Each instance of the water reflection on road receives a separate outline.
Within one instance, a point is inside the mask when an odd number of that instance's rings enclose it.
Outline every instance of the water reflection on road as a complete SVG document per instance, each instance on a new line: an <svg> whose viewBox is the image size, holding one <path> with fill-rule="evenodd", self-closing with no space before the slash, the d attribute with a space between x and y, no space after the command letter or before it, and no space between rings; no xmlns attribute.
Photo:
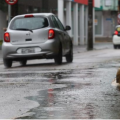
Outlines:
<svg viewBox="0 0 120 120"><path fill-rule="evenodd" d="M41 118L48 119L99 119L97 118L106 119L112 119L114 118L119 119L120 117L119 110L120 112L120 103L119 105L120 99L120 92L115 89L111 87L111 81L117 69L113 68L109 69L100 67L102 68L96 69L76 70L72 70L65 72L66 71L59 72L43 73L42 76L47 78L49 79L44 79L43 83L44 82L46 81L53 85L65 84L66 86L67 87L63 87L39 91L38 95L36 96L30 96L25 98L31 100L38 102L39 106L36 108L31 109L28 113L34 113L28 116L19 117L19 118L24 119L43 119Z"/></svg>

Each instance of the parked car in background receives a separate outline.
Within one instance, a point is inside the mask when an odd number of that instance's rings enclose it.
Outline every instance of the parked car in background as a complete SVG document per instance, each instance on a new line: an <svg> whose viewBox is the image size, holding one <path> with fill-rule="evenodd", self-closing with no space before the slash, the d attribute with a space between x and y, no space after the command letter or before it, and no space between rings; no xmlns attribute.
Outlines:
<svg viewBox="0 0 120 120"><path fill-rule="evenodd" d="M5 67L9 68L12 66L12 62L14 61L18 61L22 64L20 65L26 65L27 61L27 60L36 59L40 59L44 58L49 59L54 59L56 64L62 64L62 58L63 56L66 57L66 61L68 62L72 62L73 60L73 46L71 37L68 35L67 31L71 29L70 26L66 26L65 29L63 25L60 21L54 14L50 13L38 13L34 14L29 14L19 15L13 18L10 23L8 27L6 32L4 34L4 41L2 45L3 60Z"/></svg>
<svg viewBox="0 0 120 120"><path fill-rule="evenodd" d="M113 44L114 49L120 48L120 25L117 25L115 29L115 31L112 38Z"/></svg>

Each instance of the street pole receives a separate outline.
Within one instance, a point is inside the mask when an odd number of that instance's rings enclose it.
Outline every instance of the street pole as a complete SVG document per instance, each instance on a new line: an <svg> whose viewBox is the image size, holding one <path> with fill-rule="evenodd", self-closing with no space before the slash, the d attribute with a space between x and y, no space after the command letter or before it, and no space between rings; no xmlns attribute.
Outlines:
<svg viewBox="0 0 120 120"><path fill-rule="evenodd" d="M11 19L11 5L8 5L8 25Z"/></svg>
<svg viewBox="0 0 120 120"><path fill-rule="evenodd" d="M118 13L120 13L120 0L118 0Z"/></svg>
<svg viewBox="0 0 120 120"><path fill-rule="evenodd" d="M87 50L93 50L93 0L87 0L89 1L88 6L88 39Z"/></svg>

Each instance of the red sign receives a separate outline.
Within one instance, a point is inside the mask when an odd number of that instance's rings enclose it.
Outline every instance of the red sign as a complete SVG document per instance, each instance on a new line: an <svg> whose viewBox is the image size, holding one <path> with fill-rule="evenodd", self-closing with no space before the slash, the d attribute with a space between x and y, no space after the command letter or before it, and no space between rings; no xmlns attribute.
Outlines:
<svg viewBox="0 0 120 120"><path fill-rule="evenodd" d="M117 17L117 21L119 25L120 23L120 12Z"/></svg>
<svg viewBox="0 0 120 120"><path fill-rule="evenodd" d="M88 5L88 0L75 0L73 1L79 3L83 4Z"/></svg>
<svg viewBox="0 0 120 120"><path fill-rule="evenodd" d="M7 4L12 5L16 4L18 1L19 0L5 0Z"/></svg>
<svg viewBox="0 0 120 120"><path fill-rule="evenodd" d="M73 0L73 1L81 4L88 5L89 0ZM93 8L95 5L95 0L93 0Z"/></svg>

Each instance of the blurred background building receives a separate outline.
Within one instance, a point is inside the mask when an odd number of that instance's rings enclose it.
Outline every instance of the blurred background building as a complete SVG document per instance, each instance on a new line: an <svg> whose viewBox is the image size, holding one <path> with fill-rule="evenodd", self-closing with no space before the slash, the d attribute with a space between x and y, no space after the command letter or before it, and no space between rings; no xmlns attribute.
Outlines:
<svg viewBox="0 0 120 120"><path fill-rule="evenodd" d="M88 18L87 14L88 0L18 0L18 3L14 5L12 5L12 13L11 18L19 14L33 13L50 12L51 12L59 16L64 25L69 25L72 27L72 31L69 32L69 33L73 38L76 42L75 43L76 45L79 44L83 45L87 43L87 33L88 31L87 26ZM96 39L101 40L107 40L105 39L111 40L115 27L117 24L117 18L118 12L120 9L119 4L120 6L120 0L97 0L93 0L94 2L94 6L95 8L93 9L94 15L94 32L93 32L96 38ZM5 1L6 0L0 0L0 39L4 38L3 37L3 28L7 26L8 20L8 6ZM63 9L63 14L60 16L60 7L61 3L63 4L63 8L61 8L62 11ZM76 15L74 10L79 9L75 12L78 12ZM58 1L60 1L59 4L58 6ZM68 16L71 15L71 17ZM70 17L71 19L71 20L69 19ZM77 19L77 20L74 19L78 18ZM76 40L79 39L79 41ZM99 1L100 1L100 5L99 2ZM64 1L64 5L63 3ZM68 10L69 8L69 12ZM77 14L77 18L76 16ZM76 23L77 21L77 25Z"/></svg>
<svg viewBox="0 0 120 120"><path fill-rule="evenodd" d="M7 26L7 16L8 10L8 6L5 1L6 0L0 0L0 40L2 40L4 31L3 32L3 28Z"/></svg>
<svg viewBox="0 0 120 120"><path fill-rule="evenodd" d="M118 10L120 13L120 0L118 0Z"/></svg>
<svg viewBox="0 0 120 120"><path fill-rule="evenodd" d="M116 24L117 26L117 21L118 9L118 7L119 9L118 4L120 0L101 0L100 3L101 1L101 6L100 8L96 8L95 11L95 33L96 39L102 39L102 40L106 39L110 40L109 39L111 40L112 35L115 29Z"/></svg>
<svg viewBox="0 0 120 120"><path fill-rule="evenodd" d="M88 0L18 0L17 4L11 6L11 19L15 16L17 15L29 13L41 13L50 12L56 14L64 25L70 25L72 29L71 31L68 31L69 35L73 38L73 41L74 45L83 45L87 43L88 33ZM7 12L8 14L10 12L3 11L5 10L1 9L2 13L1 13L2 17L0 17L1 22L0 23L1 24L2 24L0 28L1 28L2 31L3 27L6 27L8 22ZM94 7L98 7L100 6L99 1L101 0L93 0L93 11L94 15L92 16L95 16L95 11ZM4 6L8 5L5 2L5 0L0 0L2 2L2 6L4 9L8 9ZM1 40L3 36L3 32L1 32L0 38ZM94 38L95 38L94 34L95 29L92 30L94 30L93 33ZM4 23L3 25L3 21L5 23L6 21L6 26ZM2 15L3 12L4 15ZM6 18L3 17L6 16ZM94 40L95 42L95 39Z"/></svg>

